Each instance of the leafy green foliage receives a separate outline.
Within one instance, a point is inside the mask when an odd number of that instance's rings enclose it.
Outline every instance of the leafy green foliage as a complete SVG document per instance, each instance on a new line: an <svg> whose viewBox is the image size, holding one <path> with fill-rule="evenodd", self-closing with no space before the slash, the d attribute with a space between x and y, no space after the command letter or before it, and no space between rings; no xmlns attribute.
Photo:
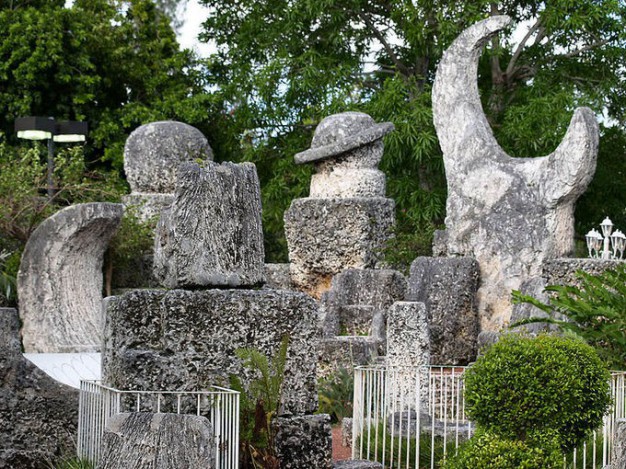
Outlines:
<svg viewBox="0 0 626 469"><path fill-rule="evenodd" d="M11 266L9 262L14 254L7 251L0 251L0 305L5 306L15 304L16 296L16 272L12 271Z"/></svg>
<svg viewBox="0 0 626 469"><path fill-rule="evenodd" d="M444 469L561 469L563 465L563 454L560 449L557 438L552 435L536 435L532 441L524 441L516 439L512 439L485 432L479 432L460 447L457 455L449 460L443 465Z"/></svg>
<svg viewBox="0 0 626 469"><path fill-rule="evenodd" d="M385 138L385 153L381 166L388 176L388 194L397 201L399 227L396 241L403 250L416 249L416 254L430 254L428 236L444 221L446 190L442 159L433 126L430 93L436 67L444 50L464 28L491 15L509 14L515 23L528 24L528 34L513 40L513 27L491 40L479 66L479 86L485 111L497 137L508 153L517 156L537 156L551 153L564 135L574 106L586 105L618 125L602 131L614 141L623 138L626 109L623 58L626 35L623 26L626 4L612 0L552 1L512 1L499 4L485 0L465 2L334 0L201 0L212 9L204 25L203 39L214 41L218 49L208 65L210 80L220 88L219 96L230 115L231 144L237 140L244 149L242 158L257 163L264 193L265 223L268 259L285 260L281 213L293 196L306 193L307 175L290 162L294 154L308 147L315 125L329 114L349 110L366 111L379 121L393 121L397 130ZM578 214L580 230L591 221L595 207L609 191L616 195L623 183L610 175L624 170L623 145L601 155L600 164L611 168L612 174L601 170Z"/></svg>
<svg viewBox="0 0 626 469"><path fill-rule="evenodd" d="M55 167L53 177L55 195L51 200L46 196L47 180L46 158L40 145L13 148L0 141L0 246L10 250L21 249L39 223L62 207L75 203L98 201L119 201L119 195L125 188L116 173L90 169L85 163L81 147L71 147L59 150L55 156Z"/></svg>
<svg viewBox="0 0 626 469"><path fill-rule="evenodd" d="M345 417L351 417L353 412L353 398L354 376L352 371L345 368L340 368L334 375L320 381L318 388L319 407L317 412L322 413L329 414L333 423L339 422Z"/></svg>
<svg viewBox="0 0 626 469"><path fill-rule="evenodd" d="M120 278L123 286L127 288L132 285L145 286L145 259L153 253L155 229L158 219L142 220L138 214L136 206L126 206L119 228L109 243L108 249L105 256L105 288L107 295L111 295L111 290L120 284Z"/></svg>
<svg viewBox="0 0 626 469"><path fill-rule="evenodd" d="M542 322L556 325L562 330L571 332L580 337L593 347L608 366L614 369L623 369L626 364L626 265L621 264L614 269L595 275L580 271L576 273L578 286L570 285L566 286L550 285L545 290L551 295L547 304L532 297L522 294L518 291L513 291L513 300L517 303L529 303L549 314L548 318L532 318L510 325L514 327L524 324Z"/></svg>
<svg viewBox="0 0 626 469"><path fill-rule="evenodd" d="M243 362L243 366L257 376L246 388L238 376L231 375L230 380L231 388L240 392L240 467L244 469L251 468L278 469L279 465L274 444L274 430L272 426L272 420L279 411L289 340L289 336L284 336L277 354L270 360L258 350L251 348L237 349L236 354Z"/></svg>
<svg viewBox="0 0 626 469"><path fill-rule="evenodd" d="M503 438L532 443L533 439L548 432L554 432L563 451L570 451L587 438L591 431L599 427L611 401L609 387L610 374L594 350L582 341L570 338L547 335L532 338L512 334L505 336L488 350L465 374L465 399L468 416L488 433Z"/></svg>
<svg viewBox="0 0 626 469"><path fill-rule="evenodd" d="M202 72L201 64L190 51L180 50L168 16L150 0L76 0L70 8L64 8L64 2L43 2L38 6L25 2L14 9L7 5L0 7L0 130L10 137L10 142L16 141L13 130L14 118L25 115L53 116L58 119L86 120L91 128L86 151L88 161L96 161L103 157L119 170L122 166L122 149L128 133L139 125L150 121L170 119L180 120L198 127L208 135L215 134L215 123L221 119L220 112L206 89L208 85ZM220 146L220 138L216 138L216 145Z"/></svg>

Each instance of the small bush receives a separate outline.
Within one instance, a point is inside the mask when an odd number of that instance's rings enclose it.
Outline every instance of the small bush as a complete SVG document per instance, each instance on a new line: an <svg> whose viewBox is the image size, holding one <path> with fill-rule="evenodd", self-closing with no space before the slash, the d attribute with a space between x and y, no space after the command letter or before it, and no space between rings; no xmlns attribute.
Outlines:
<svg viewBox="0 0 626 469"><path fill-rule="evenodd" d="M582 442L593 430L601 425L602 419L611 402L609 384L610 374L592 347L577 339L546 335L533 338L516 335L510 335L504 337L487 351L465 374L465 397L468 414L472 420L488 433L525 442L531 435L555 431L563 451L568 452Z"/></svg>
<svg viewBox="0 0 626 469"><path fill-rule="evenodd" d="M563 456L560 450L557 436L548 434L539 436L535 439L524 441L502 437L489 433L482 432L477 434L470 440L460 447L456 456L450 459L443 465L444 469L559 469L563 467Z"/></svg>

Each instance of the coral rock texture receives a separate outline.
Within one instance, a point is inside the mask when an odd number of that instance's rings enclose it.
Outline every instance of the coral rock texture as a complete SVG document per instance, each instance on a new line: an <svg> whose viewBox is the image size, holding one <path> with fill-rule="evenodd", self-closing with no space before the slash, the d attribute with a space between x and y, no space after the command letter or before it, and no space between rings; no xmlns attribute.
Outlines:
<svg viewBox="0 0 626 469"><path fill-rule="evenodd" d="M435 126L443 152L448 188L446 228L434 250L452 256L467 256L477 258L481 272L481 285L477 295L482 329L495 330L507 325L511 315L510 293L528 279L541 276L541 266L544 260L564 256L573 251L573 215L574 203L587 187L594 173L598 146L598 125L591 109L581 108L576 110L563 141L551 155L538 158L511 158L497 143L482 109L477 84L478 59L486 42L509 23L510 19L504 16L495 16L478 23L465 30L446 51L438 67L433 89L433 112Z"/></svg>
<svg viewBox="0 0 626 469"><path fill-rule="evenodd" d="M252 163L235 164L207 162L205 168L195 163L186 163L179 166L175 200L169 209L163 210L156 232L154 262L154 274L166 288L223 287L257 286L265 281L264 253L261 214L260 186L255 167Z"/></svg>
<svg viewBox="0 0 626 469"><path fill-rule="evenodd" d="M25 352L32 353L94 352L100 349L104 324L101 305L103 280L102 275L103 255L121 220L123 209L122 204L100 203L87 203L68 207L56 213L41 223L28 240L21 261L18 277L18 294L20 301L20 316L23 322L22 333Z"/></svg>

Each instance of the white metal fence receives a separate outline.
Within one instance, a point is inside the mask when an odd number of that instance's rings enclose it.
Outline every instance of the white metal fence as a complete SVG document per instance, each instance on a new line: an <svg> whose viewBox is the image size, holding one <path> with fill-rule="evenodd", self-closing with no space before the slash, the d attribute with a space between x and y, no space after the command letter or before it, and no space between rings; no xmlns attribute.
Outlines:
<svg viewBox="0 0 626 469"><path fill-rule="evenodd" d="M385 468L428 468L432 469L440 467L441 462L456 452L457 447L472 436L474 427L466 416L463 394L464 386L463 377L464 367L390 367L383 365L358 367L355 371L352 458L381 462ZM576 469L599 469L609 464L612 452L615 421L626 416L626 372L614 372L611 379L612 409L604 418L603 428L594 433L588 442L565 459L564 467Z"/></svg>
<svg viewBox="0 0 626 469"><path fill-rule="evenodd" d="M125 412L141 412L190 414L204 416L211 422L215 441L216 455L215 467L219 469L234 469L238 467L239 453L239 392L215 386L208 391L183 392L173 391L123 391L104 386L98 381L82 381L80 391L78 437L78 456L87 459L96 464L99 460L102 437L109 419L114 415Z"/></svg>

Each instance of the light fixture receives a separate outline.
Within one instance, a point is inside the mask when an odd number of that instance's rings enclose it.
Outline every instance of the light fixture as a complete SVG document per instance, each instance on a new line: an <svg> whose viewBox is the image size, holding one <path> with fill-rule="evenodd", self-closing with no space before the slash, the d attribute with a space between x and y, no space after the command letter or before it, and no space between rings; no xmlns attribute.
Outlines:
<svg viewBox="0 0 626 469"><path fill-rule="evenodd" d="M88 125L86 122L78 121L61 121L56 124L55 132L53 136L53 141L61 143L66 143L85 142L88 130Z"/></svg>
<svg viewBox="0 0 626 469"><path fill-rule="evenodd" d="M589 254L589 257L593 257L605 259L622 259L624 255L624 251L626 247L626 235L619 230L613 231L613 223L607 216L601 224L602 234L594 229L590 230L585 236Z"/></svg>
<svg viewBox="0 0 626 469"><path fill-rule="evenodd" d="M51 200L55 193L53 179L55 142L64 143L69 143L84 142L88 131L88 126L86 122L76 121L61 121L57 122L51 117L36 117L28 116L15 119L15 128L18 138L30 140L47 140L48 151L47 172L47 179L48 185L47 190L48 196Z"/></svg>
<svg viewBox="0 0 626 469"><path fill-rule="evenodd" d="M52 138L53 134L55 131L55 120L44 117L22 117L15 120L15 130L17 133L18 138L30 140L46 140Z"/></svg>

